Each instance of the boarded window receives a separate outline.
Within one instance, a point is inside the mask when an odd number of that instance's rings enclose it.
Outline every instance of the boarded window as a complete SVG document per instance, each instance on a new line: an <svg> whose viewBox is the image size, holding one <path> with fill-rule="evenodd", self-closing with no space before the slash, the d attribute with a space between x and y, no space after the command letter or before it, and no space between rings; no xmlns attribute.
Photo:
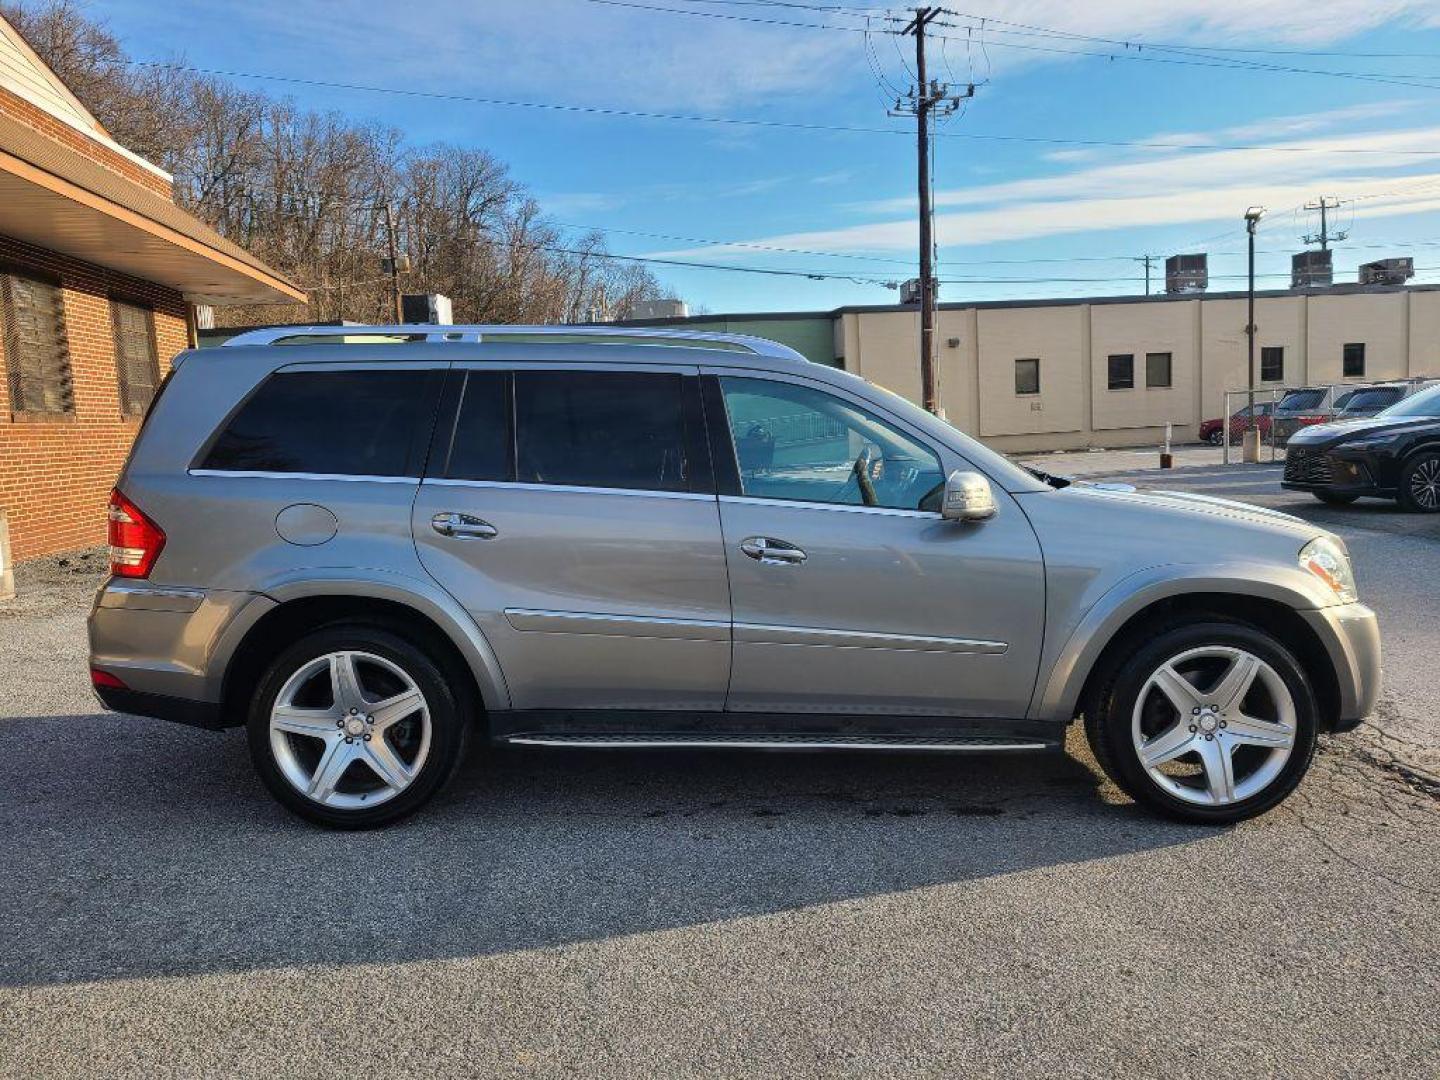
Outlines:
<svg viewBox="0 0 1440 1080"><path fill-rule="evenodd" d="M1172 386L1172 354L1168 352L1152 352L1146 354L1146 388L1167 388Z"/></svg>
<svg viewBox="0 0 1440 1080"><path fill-rule="evenodd" d="M1133 389L1135 384L1134 379L1134 354L1110 354L1108 358L1108 390Z"/></svg>
<svg viewBox="0 0 1440 1080"><path fill-rule="evenodd" d="M153 316L151 310L119 301L111 302L114 329L117 373L121 408L125 414L143 415L154 396L159 379L158 361L153 329Z"/></svg>
<svg viewBox="0 0 1440 1080"><path fill-rule="evenodd" d="M1266 382L1279 382L1284 380L1284 347L1268 346L1261 349L1261 365L1260 380Z"/></svg>
<svg viewBox="0 0 1440 1080"><path fill-rule="evenodd" d="M1020 395L1033 395L1040 393L1040 362L1038 358L1022 358L1015 361L1015 392Z"/></svg>
<svg viewBox="0 0 1440 1080"><path fill-rule="evenodd" d="M62 414L73 410L73 393L64 320L62 292L58 285L24 276L8 274L0 276L0 320L3 324L5 354L12 411L51 414Z"/></svg>

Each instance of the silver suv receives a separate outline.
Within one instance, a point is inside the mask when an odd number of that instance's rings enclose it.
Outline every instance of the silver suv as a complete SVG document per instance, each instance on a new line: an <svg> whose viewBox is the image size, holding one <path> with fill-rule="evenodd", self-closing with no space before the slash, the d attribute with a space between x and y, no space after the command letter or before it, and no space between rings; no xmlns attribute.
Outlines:
<svg viewBox="0 0 1440 1080"><path fill-rule="evenodd" d="M1271 809L1301 781L1321 730L1349 730L1371 710L1379 687L1380 649L1374 613L1357 602L1350 561L1341 540L1291 516L1215 499L1077 485L1024 470L890 392L761 339L691 333L503 327L332 327L249 332L220 348L182 354L140 434L110 504L112 571L90 616L92 682L107 707L217 729L245 726L256 769L277 800L313 822L349 828L381 825L417 810L452 776L472 734L492 743L574 747L736 747L982 753L1061 750L1067 725L1081 717L1100 765L1139 802L1191 822L1229 823Z"/></svg>

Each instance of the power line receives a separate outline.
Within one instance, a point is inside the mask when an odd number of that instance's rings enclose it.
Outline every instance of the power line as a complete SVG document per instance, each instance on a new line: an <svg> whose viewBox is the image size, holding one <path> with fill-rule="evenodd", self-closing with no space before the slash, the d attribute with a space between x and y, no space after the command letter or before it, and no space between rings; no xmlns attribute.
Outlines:
<svg viewBox="0 0 1440 1080"><path fill-rule="evenodd" d="M826 124L807 122L658 112L610 107L527 101L400 87L382 86L226 69L218 69L167 61L126 60L129 66L186 71L219 78L249 79L285 84L492 106L624 118L832 133L898 135L907 136L912 133L905 128ZM1148 140L1114 140L1008 135L940 130L935 137L1025 144L1139 149L1370 155L1440 157L1440 150L1388 149L1302 145L1276 145L1179 142Z"/></svg>

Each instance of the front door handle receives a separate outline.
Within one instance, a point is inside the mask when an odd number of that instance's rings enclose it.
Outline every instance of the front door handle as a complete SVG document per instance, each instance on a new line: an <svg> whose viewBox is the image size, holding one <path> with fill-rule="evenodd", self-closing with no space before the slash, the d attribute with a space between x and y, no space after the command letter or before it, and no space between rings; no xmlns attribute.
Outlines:
<svg viewBox="0 0 1440 1080"><path fill-rule="evenodd" d="M468 514L453 512L442 512L434 515L432 519L432 528L441 535L462 539L492 539L498 535L498 530L488 522Z"/></svg>
<svg viewBox="0 0 1440 1080"><path fill-rule="evenodd" d="M751 537L744 540L740 545L742 552L749 557L767 565L796 565L804 562L808 556L803 550L784 541L766 537Z"/></svg>

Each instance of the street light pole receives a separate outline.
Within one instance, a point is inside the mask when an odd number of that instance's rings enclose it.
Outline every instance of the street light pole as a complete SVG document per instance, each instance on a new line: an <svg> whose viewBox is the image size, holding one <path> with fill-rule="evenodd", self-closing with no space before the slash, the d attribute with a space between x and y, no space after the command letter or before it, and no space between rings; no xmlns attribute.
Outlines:
<svg viewBox="0 0 1440 1080"><path fill-rule="evenodd" d="M1247 336L1248 359L1247 374L1247 415L1243 432L1242 461L1256 464L1259 460L1259 428L1255 420L1255 238L1258 222L1265 212L1264 207L1250 207L1245 213L1248 244L1248 271ZM1224 422L1228 428L1228 416Z"/></svg>

